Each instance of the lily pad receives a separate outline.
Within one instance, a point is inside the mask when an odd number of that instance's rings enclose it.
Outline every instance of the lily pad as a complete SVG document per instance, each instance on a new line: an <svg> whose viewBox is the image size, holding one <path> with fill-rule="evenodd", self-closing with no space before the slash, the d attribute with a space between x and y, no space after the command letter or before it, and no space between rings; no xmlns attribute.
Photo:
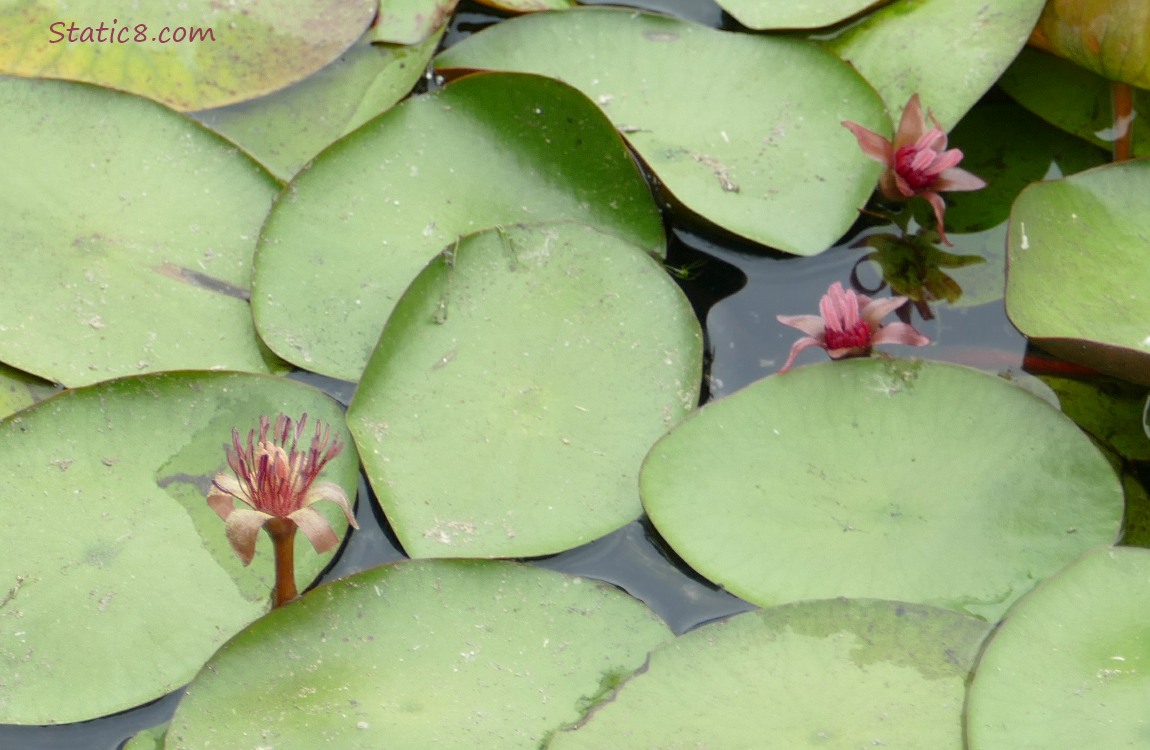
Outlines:
<svg viewBox="0 0 1150 750"><path fill-rule="evenodd" d="M889 134L890 124L873 90L852 70L813 43L799 39L727 33L680 20L619 9L589 8L557 13L541 13L510 20L477 33L439 55L434 62L442 69L480 68L525 71L559 78L574 86L599 105L671 194L690 210L738 235L802 256L822 253L850 228L877 181L880 167L865 157L841 122L848 119Z"/></svg>
<svg viewBox="0 0 1150 750"><path fill-rule="evenodd" d="M0 364L0 418L5 417L17 411L40 401L57 392L59 388L41 379Z"/></svg>
<svg viewBox="0 0 1150 750"><path fill-rule="evenodd" d="M472 561L415 561L379 567L327 584L254 624L222 648L191 685L173 720L167 736L167 750L214 748L240 737L282 750L310 750L323 746L346 748L537 749L546 733L577 719L595 699L642 665L650 649L671 637L666 627L639 602L611 587L519 564Z"/></svg>
<svg viewBox="0 0 1150 750"><path fill-rule="evenodd" d="M994 376L954 365L908 360L855 360L817 364L762 380L695 413L654 446L641 471L641 491L649 516L671 547L697 571L736 594L761 605L838 596L883 598L936 605L996 620L1013 601L1089 547L1117 539L1123 512L1121 485L1105 458L1069 419L1038 398Z"/></svg>
<svg viewBox="0 0 1150 750"><path fill-rule="evenodd" d="M914 93L920 94L924 108L929 108L948 131L999 78L1022 48L1044 5L1044 0L1000 0L991 4L966 0L903 0L886 5L826 44L874 85L892 113L899 113Z"/></svg>
<svg viewBox="0 0 1150 750"><path fill-rule="evenodd" d="M440 39L437 33L416 45L406 47L387 44L372 44L368 34L333 63L301 82L260 99L192 114L194 118L238 145L255 158L280 180L287 181L324 148L387 109L407 95L422 75Z"/></svg>
<svg viewBox="0 0 1150 750"><path fill-rule="evenodd" d="M1038 47L1068 59L1112 81L1119 81L1143 88L1150 88L1150 6L1142 0L1053 0L1047 3L1034 31L1032 42Z"/></svg>
<svg viewBox="0 0 1150 750"><path fill-rule="evenodd" d="M1091 551L1017 603L987 645L970 688L967 727L970 750L1109 750L1122 747L1143 747L1150 743L1150 718L1146 710L1150 687L1150 641L1147 637L1146 613L1150 610L1150 550L1119 547Z"/></svg>
<svg viewBox="0 0 1150 750"><path fill-rule="evenodd" d="M1150 293L1150 256L1146 251L1150 222L1144 198L1150 190L1150 160L1133 160L1091 170L1059 180L1034 184L1021 193L1012 208L1008 241L1007 313L1016 327L1038 345L1061 357L1143 385L1150 384Z"/></svg>
<svg viewBox="0 0 1150 750"><path fill-rule="evenodd" d="M655 649L645 670L627 681L606 701L592 708L585 722L557 734L546 746L549 750L622 747L665 748L857 748L877 746L963 750L962 715L966 680L990 625L975 618L940 609L896 602L844 599L802 602L744 614L699 629Z"/></svg>
<svg viewBox="0 0 1150 750"><path fill-rule="evenodd" d="M391 0L381 4L378 16L368 35L375 41L389 44L416 45L440 33L445 27L459 0Z"/></svg>
<svg viewBox="0 0 1150 750"><path fill-rule="evenodd" d="M418 272L457 236L502 224L568 218L595 225L662 255L665 243L660 215L643 179L622 142L602 115L577 92L555 81L524 75L472 75L430 94L413 98L385 113L327 150L287 188L269 215L255 262L253 309L260 334L273 350L301 367L340 379L357 380L397 299Z"/></svg>
<svg viewBox="0 0 1150 750"><path fill-rule="evenodd" d="M404 549L413 557L523 557L554 553L593 540L628 523L642 513L636 486L640 463L652 443L697 404L702 370L702 335L689 303L659 264L638 246L576 223L502 228L466 237L431 263L398 302L360 384L347 416L371 483Z"/></svg>
<svg viewBox="0 0 1150 750"><path fill-rule="evenodd" d="M735 19L748 28L757 30L774 29L811 29L829 26L883 4L891 0L795 0L783 3L762 2L758 0L719 0L718 4Z"/></svg>
<svg viewBox="0 0 1150 750"><path fill-rule="evenodd" d="M376 0L286 0L273 4L217 2L213 0L185 0L177 4L150 3L112 9L103 0L33 0L0 6L0 73L89 82L149 97L179 110L194 110L225 105L261 96L302 79L333 61L359 38L376 13Z"/></svg>
<svg viewBox="0 0 1150 750"><path fill-rule="evenodd" d="M1022 105L1056 127L1102 147L1109 148L1118 135L1113 128L1111 82L1069 61L1026 47L998 81L1001 88ZM1133 148L1136 155L1150 155L1150 91L1134 89L1134 110L1140 114L1130 125L1133 129Z"/></svg>
<svg viewBox="0 0 1150 750"><path fill-rule="evenodd" d="M214 368L264 372L275 366L256 337L247 300L252 256L259 230L278 186L265 172L223 140L156 103L125 94L74 83L0 78L0 153L6 166L0 179L0 200L6 212L0 227L0 272L6 290L0 299L0 360L25 371L73 387L124 375L165 370Z"/></svg>
<svg viewBox="0 0 1150 750"><path fill-rule="evenodd" d="M270 541L261 538L254 563L244 569L226 539L224 525L204 500L212 475L226 469L224 448L234 427L245 433L265 414L306 412L330 425L347 442L338 405L319 392L285 379L237 374L162 374L124 379L63 393L0 422L0 494L6 501L0 549L0 723L51 724L86 720L139 705L185 684L224 641L267 610L274 569ZM332 557L314 553L301 533L296 546L297 574L301 584L315 578ZM356 451L348 447L328 468L324 476L354 493L357 473ZM339 534L347 527L341 512L328 502L315 506L326 514Z"/></svg>

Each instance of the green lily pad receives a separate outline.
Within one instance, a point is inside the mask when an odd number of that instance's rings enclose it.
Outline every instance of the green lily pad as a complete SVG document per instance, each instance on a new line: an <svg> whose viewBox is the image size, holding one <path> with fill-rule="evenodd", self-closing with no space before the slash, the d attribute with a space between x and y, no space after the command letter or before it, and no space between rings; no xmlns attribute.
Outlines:
<svg viewBox="0 0 1150 750"><path fill-rule="evenodd" d="M950 144L961 149L965 155L961 166L987 181L987 186L979 191L947 193L946 229L948 234L983 230L1006 224L1013 201L1021 190L1034 181L1093 168L1110 161L1107 153L1046 123L1009 98L998 97L981 103L969 112L951 133ZM916 201L916 218L929 224L933 216L926 201ZM996 249L999 261L1003 260L1005 243L1000 240ZM1002 278L1000 262L998 272L1000 285Z"/></svg>
<svg viewBox="0 0 1150 750"><path fill-rule="evenodd" d="M822 363L766 378L695 413L653 447L641 472L641 493L650 518L672 548L698 572L743 598L762 605L839 596L884 598L943 606L995 621L1013 601L1089 547L1117 539L1123 512L1121 485L1105 458L1069 419L1038 398L994 376L949 364L877 359Z"/></svg>
<svg viewBox="0 0 1150 750"><path fill-rule="evenodd" d="M122 750L163 750L166 733L168 727L167 723L159 726L143 730L134 735L128 742L124 744Z"/></svg>
<svg viewBox="0 0 1150 750"><path fill-rule="evenodd" d="M924 108L929 108L947 130L951 129L993 84L1020 51L1041 12L1045 0L1000 0L991 4L966 0L901 0L880 9L826 44L875 86L892 114L900 113L913 94L920 94Z"/></svg>
<svg viewBox="0 0 1150 750"><path fill-rule="evenodd" d="M168 750L215 748L241 737L280 750L406 748L486 750L536 749L547 733L578 718L590 703L644 663L649 650L670 637L669 629L641 604L613 587L518 564L480 561L414 561L378 567L326 585L262 619L224 646L191 684L172 721L166 744Z"/></svg>
<svg viewBox="0 0 1150 750"><path fill-rule="evenodd" d="M300 80L330 63L358 39L376 13L376 0L287 0L273 4L227 3L210 0L184 0L178 4L152 3L114 9L100 0L32 0L0 6L0 73L82 81L143 95L179 110L194 110L225 105L261 96Z"/></svg>
<svg viewBox="0 0 1150 750"><path fill-rule="evenodd" d="M440 54L434 61L439 68L492 68L537 73L562 79L579 89L602 108L670 193L690 210L739 235L801 256L822 253L847 231L876 184L880 166L867 159L841 121L850 120L888 134L891 126L873 90L852 70L813 43L798 39L727 33L683 21L621 9L589 8L563 12L533 14L501 23L472 36Z"/></svg>
<svg viewBox="0 0 1150 750"><path fill-rule="evenodd" d="M891 0L795 0L783 3L762 2L758 0L719 0L718 4L735 19L748 28L757 30L774 29L811 29L829 26L883 4Z"/></svg>
<svg viewBox="0 0 1150 750"><path fill-rule="evenodd" d="M1150 6L1141 0L1063 0L1047 3L1035 29L1032 41L1038 46L1070 60L1110 80L1119 81L1142 88L1150 88Z"/></svg>
<svg viewBox="0 0 1150 750"><path fill-rule="evenodd" d="M0 78L0 153L6 166L0 179L0 201L7 211L0 227L0 276L6 280L0 299L0 360L27 372L74 387L124 375L176 369L228 369L263 372L274 366L256 337L247 300L251 261L259 230L277 188L267 174L228 143L156 103L124 94L74 83Z"/></svg>
<svg viewBox="0 0 1150 750"><path fill-rule="evenodd" d="M270 541L261 538L253 565L244 569L226 540L224 524L205 503L211 477L226 468L224 447L236 427L243 433L258 426L259 415L310 413L347 441L338 404L317 391L284 379L229 373L199 373L128 378L60 394L0 422L0 495L6 499L0 566L0 723L51 724L85 720L145 703L186 683L226 639L266 611L274 573ZM301 533L296 544L297 575L301 586L318 575L332 555L315 555ZM356 453L349 446L324 474L354 494L358 469ZM340 534L347 527L334 503L317 504Z"/></svg>
<svg viewBox="0 0 1150 750"><path fill-rule="evenodd" d="M1063 358L1136 383L1150 384L1150 294L1150 255L1146 251L1150 222L1144 198L1150 191L1150 160L1134 160L1098 168L1059 180L1034 184L1019 195L1011 213L1008 247L1007 312L1015 326L1038 345Z"/></svg>
<svg viewBox="0 0 1150 750"><path fill-rule="evenodd" d="M1144 747L1150 743L1150 717L1145 710L1150 692L1150 648L1146 615L1150 608L1150 550L1119 547L1091 551L1016 604L990 641L980 660L969 692L967 730L970 750L1105 750Z"/></svg>
<svg viewBox="0 0 1150 750"><path fill-rule="evenodd" d="M547 750L626 747L661 748L859 748L877 746L963 750L962 715L966 679L990 626L980 620L945 610L899 602L845 599L803 602L744 614L699 629L655 649L645 670L627 681L608 700L591 709L586 721L553 737Z"/></svg>
<svg viewBox="0 0 1150 750"><path fill-rule="evenodd" d="M1095 378L1088 380L1066 377L1046 376L1042 378L1056 393L1064 413L1071 417L1081 428L1126 460L1144 462L1150 461L1150 443L1144 431L1144 405L1146 401L1146 388L1122 381L1106 378Z"/></svg>
<svg viewBox="0 0 1150 750"><path fill-rule="evenodd" d="M0 419L40 401L57 392L59 388L43 380L9 367L0 363Z"/></svg>
<svg viewBox="0 0 1150 750"><path fill-rule="evenodd" d="M666 249L660 215L643 179L618 135L591 104L564 84L535 76L485 75L468 77L433 93L413 98L385 113L326 151L290 185L271 211L255 261L252 307L261 336L275 352L306 369L346 380L357 380L397 299L418 272L458 235L513 222L572 219L595 225L661 255Z"/></svg>
<svg viewBox="0 0 1150 750"><path fill-rule="evenodd" d="M1109 81L1069 61L1026 47L998 81L1001 88L1022 105L1056 127L1098 145L1109 149L1117 134L1113 132L1111 85ZM1143 113L1150 112L1150 91L1134 89L1134 110L1142 115L1133 120L1133 148L1136 155L1150 155L1150 118Z"/></svg>
<svg viewBox="0 0 1150 750"><path fill-rule="evenodd" d="M440 33L450 18L459 0L391 0L381 4L378 16L368 35L375 41L403 45L416 45Z"/></svg>
<svg viewBox="0 0 1150 750"><path fill-rule="evenodd" d="M278 178L286 182L323 149L340 137L349 133L405 97L422 75L440 39L438 33L417 44L405 47L388 44L372 44L368 34L333 63L301 82L263 98L194 114L195 119L234 142L255 158Z"/></svg>
<svg viewBox="0 0 1150 750"><path fill-rule="evenodd" d="M522 557L554 553L593 540L630 522L642 513L636 487L639 466L650 445L697 404L702 370L702 336L688 301L658 263L638 246L575 223L504 228L466 237L435 260L414 282L396 306L360 384L347 416L372 486L405 551L413 557Z"/></svg>

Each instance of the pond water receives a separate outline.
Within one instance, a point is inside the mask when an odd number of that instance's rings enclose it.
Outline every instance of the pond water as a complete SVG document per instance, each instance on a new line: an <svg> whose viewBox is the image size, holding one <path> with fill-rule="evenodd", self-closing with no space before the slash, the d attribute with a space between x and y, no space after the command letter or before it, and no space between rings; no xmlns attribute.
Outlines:
<svg viewBox="0 0 1150 750"><path fill-rule="evenodd" d="M830 282L850 283L853 273L861 287L874 289L879 278L873 263L859 262L871 249L855 247L859 240L880 230L871 220L862 221L834 248L814 258L799 258L778 253L699 224L671 205L666 212L670 243L668 261L706 330L709 373L704 384L704 400L723 397L780 368L798 333L776 322L775 315L813 313ZM706 582L675 557L643 518L606 537L580 548L534 562L540 566L613 583L645 602L679 634L709 621L753 608L747 603ZM1059 372L1060 361L1032 349L1007 319L1001 298L983 289L977 290L991 299L981 304L931 305L931 319L924 320L920 311L911 312L911 322L936 343L927 348L885 347L890 354L952 361L1023 379L1027 370ZM47 727L0 726L0 748L114 750L137 730L164 722L179 703L179 691L149 705L119 715L81 724ZM356 513L361 529L354 532L324 580L329 580L404 557L362 479ZM715 4L690 0L653 0L636 6L659 9L718 27L731 24ZM451 43L498 17L469 4L457 12L446 42ZM319 385L346 404L354 386L301 373L297 378ZM985 231L987 238L955 236L958 248L1001 242L1002 228ZM801 356L799 365L826 357L815 348ZM1001 286L1001 265L993 275Z"/></svg>

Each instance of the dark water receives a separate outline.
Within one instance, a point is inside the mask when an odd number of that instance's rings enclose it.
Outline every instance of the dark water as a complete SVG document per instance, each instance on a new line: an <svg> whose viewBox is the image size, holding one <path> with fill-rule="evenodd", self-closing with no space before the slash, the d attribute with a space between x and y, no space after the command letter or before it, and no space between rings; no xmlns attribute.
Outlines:
<svg viewBox="0 0 1150 750"><path fill-rule="evenodd" d="M722 397L778 369L799 333L776 322L776 314L816 313L818 300L834 280L847 284L856 262L866 251L849 247L859 232L874 231L861 224L838 246L812 259L787 256L696 223L674 211L669 211L669 266L683 270L680 281L707 332L708 370L703 399ZM643 518L589 545L534 562L542 567L602 580L617 585L646 603L679 634L716 618L751 609L751 605L708 584L677 560ZM887 347L891 354L953 360L997 371L1022 369L1027 343L1007 320L1001 300L974 307L935 306L933 319L925 321L915 312L911 321L929 337L946 345L919 349ZM49 727L0 726L0 750L114 750L138 730L168 720L179 700L179 691L153 703L115 716L78 724ZM362 480L356 517L362 529L352 534L324 581L404 557ZM640 7L658 7L688 19L716 26L731 26L731 21L713 3L696 0L650 0ZM453 42L499 18L489 11L465 4L457 13L448 40ZM355 386L303 374L296 377L321 386L346 404ZM806 351L799 363L826 357L820 350ZM864 268L859 275L864 284L877 283L872 272L868 282Z"/></svg>

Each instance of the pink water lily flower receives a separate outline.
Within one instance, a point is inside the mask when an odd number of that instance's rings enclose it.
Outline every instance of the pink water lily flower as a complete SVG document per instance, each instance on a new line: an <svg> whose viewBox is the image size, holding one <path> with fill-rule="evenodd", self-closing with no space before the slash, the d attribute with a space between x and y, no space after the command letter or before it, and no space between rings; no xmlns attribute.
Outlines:
<svg viewBox="0 0 1150 750"><path fill-rule="evenodd" d="M922 346L929 343L929 339L908 324L899 322L880 326L880 320L907 302L907 297L895 297L879 300L872 300L851 290L844 290L840 282L834 282L820 301L820 315L778 315L777 320L782 324L796 328L808 335L795 342L783 367L779 370L780 374L788 371L799 353L812 346L822 347L834 359L867 355L875 344L888 343Z"/></svg>
<svg viewBox="0 0 1150 750"><path fill-rule="evenodd" d="M960 149L947 149L947 136L934 116L930 113L931 128L923 116L918 94L913 94L905 107L893 143L882 136L848 120L843 123L855 136L865 155L887 167L880 177L879 190L887 200L902 201L917 195L927 200L933 208L941 241L947 245L951 245L945 234L944 225L945 204L939 193L947 191L973 191L986 187L986 182L973 174L956 166L964 158Z"/></svg>
<svg viewBox="0 0 1150 750"><path fill-rule="evenodd" d="M245 566L253 559L259 530L267 525L270 532L294 532L295 528L301 529L317 552L322 553L337 547L339 539L326 518L312 506L319 501L331 501L341 508L351 526L357 528L346 493L334 482L315 483L324 466L341 452L343 446L338 437L332 438L330 428L317 421L314 434L306 448L301 445L308 416L305 412L297 423L282 413L276 419L273 430L268 417L261 417L258 442L254 430L250 431L245 444L241 443L238 430L232 429L232 447L227 449L227 461L236 476L221 472L215 476L206 502L226 523L226 535L232 547ZM245 507L236 507L237 500Z"/></svg>

